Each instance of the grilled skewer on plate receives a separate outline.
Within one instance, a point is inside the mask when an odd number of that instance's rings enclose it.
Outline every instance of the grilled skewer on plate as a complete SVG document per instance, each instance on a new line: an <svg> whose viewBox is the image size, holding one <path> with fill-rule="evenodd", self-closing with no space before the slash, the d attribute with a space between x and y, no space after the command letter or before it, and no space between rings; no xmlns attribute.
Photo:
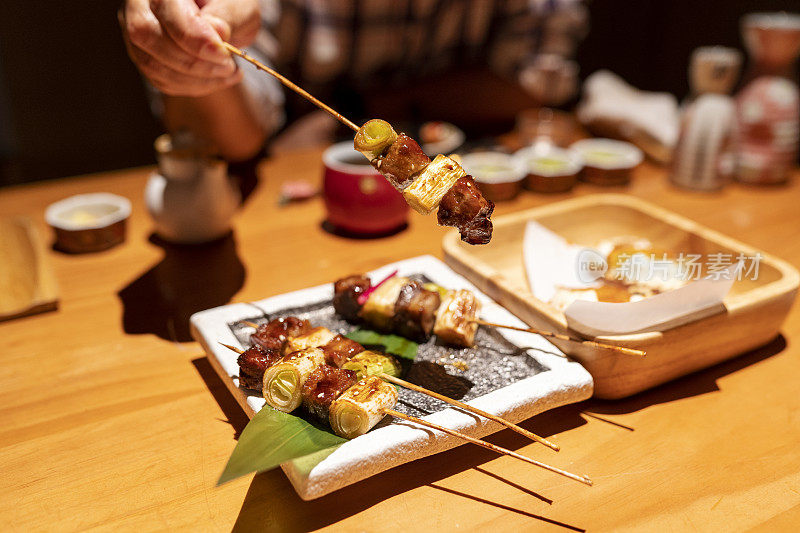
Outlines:
<svg viewBox="0 0 800 533"><path fill-rule="evenodd" d="M415 340L424 341L433 333L446 343L467 348L473 346L481 304L472 292L465 290L452 291L433 284L424 285L404 277L391 276L372 288L370 278L365 276L353 275L334 282L334 296L333 303L335 311L351 322L363 321L370 326L383 331L391 331Z"/></svg>
<svg viewBox="0 0 800 533"><path fill-rule="evenodd" d="M358 380L371 376L378 376L392 383L433 397L457 407L502 424L511 429L556 451L560 450L557 445L502 418L469 405L400 379L401 368L397 360L390 356L364 349L359 343L337 335L326 345L318 346L325 354L327 365L321 365L307 377L303 385L303 403L309 412L318 416L322 412L327 412L330 401L329 387L338 388L330 383L340 383L351 374L334 372L331 366L354 372ZM251 363L254 357L244 357L252 348L239 356L240 370L240 386L260 390L267 387L259 380L263 375L263 363L260 358L255 358L258 365L246 367L242 365ZM252 323L246 323L257 330L252 336L263 336L263 331L274 331L275 327L273 323L283 319L276 319L260 326ZM316 387L316 382L323 382L316 396L310 397L307 389ZM242 380L241 375L249 375L248 381ZM321 406L313 407L321 402Z"/></svg>

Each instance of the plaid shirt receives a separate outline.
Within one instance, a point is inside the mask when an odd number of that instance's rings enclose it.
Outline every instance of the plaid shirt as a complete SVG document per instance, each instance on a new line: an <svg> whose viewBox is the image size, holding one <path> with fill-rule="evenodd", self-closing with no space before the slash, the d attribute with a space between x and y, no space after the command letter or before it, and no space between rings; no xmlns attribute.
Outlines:
<svg viewBox="0 0 800 533"><path fill-rule="evenodd" d="M248 52L271 65L318 96L336 101L335 87L363 90L380 83L402 83L419 76L438 72L457 65L486 65L502 76L513 77L539 53L571 54L586 29L586 14L581 0L262 0L262 30ZM286 101L283 89L277 81L251 68L244 68L245 82L264 120L273 125L283 123Z"/></svg>

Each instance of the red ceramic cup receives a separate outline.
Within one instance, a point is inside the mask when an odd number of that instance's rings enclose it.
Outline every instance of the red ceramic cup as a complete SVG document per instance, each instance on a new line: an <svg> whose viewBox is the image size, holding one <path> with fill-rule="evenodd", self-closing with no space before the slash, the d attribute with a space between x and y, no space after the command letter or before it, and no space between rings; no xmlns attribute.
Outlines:
<svg viewBox="0 0 800 533"><path fill-rule="evenodd" d="M408 216L408 205L400 193L392 187L388 181L370 165L365 157L354 149L351 140L333 145L323 153L324 174L323 191L327 214L327 222L339 230L358 235L371 236L390 233L406 224Z"/></svg>

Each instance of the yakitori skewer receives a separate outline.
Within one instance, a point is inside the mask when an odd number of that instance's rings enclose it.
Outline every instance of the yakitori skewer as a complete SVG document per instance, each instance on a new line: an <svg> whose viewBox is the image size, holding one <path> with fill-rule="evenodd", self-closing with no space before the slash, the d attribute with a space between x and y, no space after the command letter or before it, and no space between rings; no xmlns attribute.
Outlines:
<svg viewBox="0 0 800 533"><path fill-rule="evenodd" d="M580 476L535 460L507 449L488 442L422 419L401 413L391 408L383 407L379 412L401 419L432 429L439 431L477 445L495 452L499 454L508 456L539 467L590 486L592 485L592 481L586 475ZM241 355L245 351L231 345L219 343L227 348ZM363 386L363 381L356 386ZM374 377L368 379L377 379Z"/></svg>
<svg viewBox="0 0 800 533"><path fill-rule="evenodd" d="M357 132L359 127L351 121L309 93L275 70L255 59L242 50L227 42L223 42L226 49L232 53L251 63L259 69L264 71L275 77L285 86L296 92L333 116L342 123Z"/></svg>
<svg viewBox="0 0 800 533"><path fill-rule="evenodd" d="M585 484L591 486L593 483L589 477L585 475L581 476L553 467L507 449L490 443L486 441L472 437L463 433L411 416L401 413L392 409L384 409L384 412L394 417L413 422L467 441L500 454L509 456L537 466Z"/></svg>
<svg viewBox="0 0 800 533"><path fill-rule="evenodd" d="M573 338L563 334L540 330L536 328L526 328L514 326L499 324L479 319L472 319L471 321L477 324L490 327L500 328L537 334L541 336L555 338L566 341L578 343L603 349L616 351L630 355L645 356L646 352L642 350L635 349L613 345L587 340Z"/></svg>
<svg viewBox="0 0 800 533"><path fill-rule="evenodd" d="M481 303L470 290L450 290L433 283L423 284L399 275L395 271L375 285L366 275L353 275L337 280L334 284L333 306L336 312L350 322L365 322L378 329L391 330L403 336L411 336L416 339L427 340L432 333L445 343L461 347L473 347L478 325L522 331L630 355L645 356L645 351L571 337L566 335L532 328L525 328L495 323L480 319ZM398 310L406 312L403 320L397 321ZM416 326L409 328L410 322Z"/></svg>
<svg viewBox="0 0 800 533"><path fill-rule="evenodd" d="M561 450L558 445L503 418L492 414L470 405L466 403L440 394L428 389L382 372L378 377L397 385L435 398L469 412L497 422L514 431L546 446L556 451ZM248 321L240 321L240 323L252 328L258 329L258 324ZM225 346L235 350L226 344Z"/></svg>
<svg viewBox="0 0 800 533"><path fill-rule="evenodd" d="M378 119L370 120L360 127L291 81L271 67L265 65L238 48L228 43L223 43L227 50L249 62L259 69L273 76L285 86L294 91L334 117L343 124L355 131L354 148L365 156L370 162L403 196L407 203L419 213L427 215L438 209L437 220L439 225L457 227L463 240L471 244L486 244L490 242L493 229L491 220L494 204L484 197L472 178L461 166L457 160L441 154L431 160L414 139L401 132L397 133L388 122Z"/></svg>

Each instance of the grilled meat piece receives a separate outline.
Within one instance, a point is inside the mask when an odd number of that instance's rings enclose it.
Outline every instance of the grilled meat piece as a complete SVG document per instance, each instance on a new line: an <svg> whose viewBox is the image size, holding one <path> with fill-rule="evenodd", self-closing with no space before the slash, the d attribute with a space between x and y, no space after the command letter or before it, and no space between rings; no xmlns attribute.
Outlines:
<svg viewBox="0 0 800 533"><path fill-rule="evenodd" d="M440 225L457 227L461 235L461 239L470 244L487 244L491 239L493 227L490 218L494 208L493 202L485 199L475 184L471 176L466 176L459 179L451 189L445 194L440 203L437 218Z"/></svg>
<svg viewBox="0 0 800 533"><path fill-rule="evenodd" d="M311 329L310 323L306 320L301 319L297 317L289 316L289 317L274 319L267 323L260 325L256 332L251 335L251 341L255 344L263 348L268 349L280 350L287 338L302 335L308 333Z"/></svg>
<svg viewBox="0 0 800 533"><path fill-rule="evenodd" d="M326 362L338 368L354 355L365 350L360 344L348 338L341 335L336 335L333 339L323 346L321 348L325 354Z"/></svg>
<svg viewBox="0 0 800 533"><path fill-rule="evenodd" d="M373 166L387 178L397 190L401 191L412 182L413 176L425 168L431 161L414 139L401 132L393 144L380 156L372 161Z"/></svg>
<svg viewBox="0 0 800 533"><path fill-rule="evenodd" d="M361 275L353 275L337 280L334 284L334 292L333 303L335 311L344 318L351 322L355 322L359 321L359 313L362 306L358 302L358 297L371 287L371 282L368 277Z"/></svg>
<svg viewBox="0 0 800 533"><path fill-rule="evenodd" d="M424 289L421 283L415 281L411 281L402 288L395 304L393 330L400 335L418 341L424 341L429 338L435 323L437 309L440 303L440 297L438 293Z"/></svg>
<svg viewBox="0 0 800 533"><path fill-rule="evenodd" d="M239 384L240 388L250 389L256 391L261 392L263 385L263 377L259 377L251 376L240 371L239 378Z"/></svg>
<svg viewBox="0 0 800 533"><path fill-rule="evenodd" d="M257 345L255 345L240 354L237 361L239 365L240 370L239 374L240 386L250 389L261 390L263 376L267 368L282 358L279 350L269 349L264 349Z"/></svg>
<svg viewBox="0 0 800 533"><path fill-rule="evenodd" d="M329 410L331 403L345 391L356 383L357 379L355 371L341 369L325 364L320 366L311 373L305 382L302 390L303 406L308 412L322 421L327 422L329 417Z"/></svg>

